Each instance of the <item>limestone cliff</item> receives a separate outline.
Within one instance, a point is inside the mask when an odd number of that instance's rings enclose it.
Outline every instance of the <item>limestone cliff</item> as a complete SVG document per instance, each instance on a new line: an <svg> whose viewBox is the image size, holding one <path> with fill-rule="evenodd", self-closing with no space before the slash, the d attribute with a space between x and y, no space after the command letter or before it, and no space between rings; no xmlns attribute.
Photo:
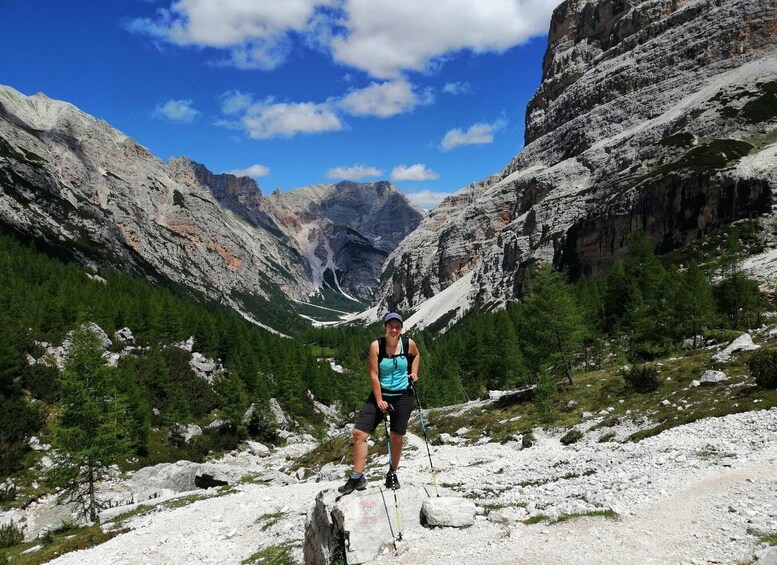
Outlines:
<svg viewBox="0 0 777 565"><path fill-rule="evenodd" d="M550 27L542 83L527 108L525 147L503 171L457 192L432 211L414 232L388 257L377 298L382 306L413 310L466 275L471 281L468 303L500 305L520 294L527 267L542 259L578 273L600 275L623 253L633 231L644 229L659 252L666 252L739 218L771 213L772 193L777 187L777 0L566 0L555 10Z"/></svg>
<svg viewBox="0 0 777 565"><path fill-rule="evenodd" d="M198 296L224 303L272 328L286 330L305 322L288 314L317 297L323 285L341 294L371 300L384 257L419 223L422 214L388 183L357 184L351 183L293 191L293 196L265 198L253 179L215 173L183 157L164 163L126 135L69 104L39 94L27 97L8 87L0 86L0 228L97 268L109 267L129 271L183 288ZM364 302L349 297L344 304L360 309ZM299 226L305 229L305 237L300 237Z"/></svg>

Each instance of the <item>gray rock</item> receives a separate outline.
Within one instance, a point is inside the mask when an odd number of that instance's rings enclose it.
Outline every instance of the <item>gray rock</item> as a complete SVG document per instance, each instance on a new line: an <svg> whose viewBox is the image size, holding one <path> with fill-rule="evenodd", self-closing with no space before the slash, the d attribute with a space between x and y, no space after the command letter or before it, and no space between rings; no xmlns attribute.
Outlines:
<svg viewBox="0 0 777 565"><path fill-rule="evenodd" d="M124 327L114 332L114 340L118 343L128 345L134 344L135 339L133 334L129 327Z"/></svg>
<svg viewBox="0 0 777 565"><path fill-rule="evenodd" d="M702 375L700 379L700 384L713 384L721 382L728 380L728 378L724 372L715 370L706 370Z"/></svg>
<svg viewBox="0 0 777 565"><path fill-rule="evenodd" d="M281 430L286 430L290 429L292 425L292 421L287 418L279 403L275 398L271 398L269 402L270 408L274 419L276 423Z"/></svg>
<svg viewBox="0 0 777 565"><path fill-rule="evenodd" d="M760 348L760 345L754 344L749 333L745 333L736 339L722 351L716 354L711 359L716 362L726 362L730 360L733 353L744 351L752 351Z"/></svg>
<svg viewBox="0 0 777 565"><path fill-rule="evenodd" d="M258 442L252 441L246 441L246 443L248 450L251 454L256 456L265 457L269 456L271 452L268 447Z"/></svg>
<svg viewBox="0 0 777 565"><path fill-rule="evenodd" d="M461 527L466 527L471 526L474 522L476 512L476 508L473 502L464 498L454 497L437 497L424 499L421 510L422 514L426 523L432 526Z"/></svg>
<svg viewBox="0 0 777 565"><path fill-rule="evenodd" d="M772 547L767 549L760 551L756 553L757 558L754 565L777 565L777 547Z"/></svg>
<svg viewBox="0 0 777 565"><path fill-rule="evenodd" d="M345 471L345 467L341 465L339 466L331 462L323 465L318 472L318 480L323 481L330 481L343 479L346 476Z"/></svg>
<svg viewBox="0 0 777 565"><path fill-rule="evenodd" d="M397 497L402 531L407 532L421 528L420 518L422 501L428 498L425 490L404 483L402 488L396 491L387 491L374 487L369 487L363 491L356 491L346 496L341 496L334 489L320 492L316 498L315 505L306 518L304 550L304 562L308 565L331 565L336 555L343 555L346 563L353 564L365 563L373 560L383 551L393 547L392 527L395 535L399 535L394 506L394 493ZM390 511L387 516L384 500ZM340 540L344 540L344 547L340 547Z"/></svg>

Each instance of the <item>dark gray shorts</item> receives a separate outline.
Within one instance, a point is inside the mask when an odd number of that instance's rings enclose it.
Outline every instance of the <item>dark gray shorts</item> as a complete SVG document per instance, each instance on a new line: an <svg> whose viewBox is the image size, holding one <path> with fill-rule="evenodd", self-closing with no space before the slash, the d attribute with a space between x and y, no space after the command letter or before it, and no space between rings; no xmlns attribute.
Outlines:
<svg viewBox="0 0 777 565"><path fill-rule="evenodd" d="M394 410L390 409L388 414L390 431L396 434L404 436L406 434L408 421L413 408L413 398L412 394L409 390L398 396L382 397ZM364 407L357 417L355 424L355 428L371 435L386 416L378 407L373 394L371 393Z"/></svg>

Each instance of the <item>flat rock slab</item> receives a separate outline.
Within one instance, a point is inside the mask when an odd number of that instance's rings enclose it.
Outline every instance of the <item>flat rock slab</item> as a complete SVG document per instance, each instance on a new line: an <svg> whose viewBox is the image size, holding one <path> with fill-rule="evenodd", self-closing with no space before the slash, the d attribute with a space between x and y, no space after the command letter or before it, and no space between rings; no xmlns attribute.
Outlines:
<svg viewBox="0 0 777 565"><path fill-rule="evenodd" d="M349 565L372 561L388 547L392 549L395 541L401 532L421 528L421 505L428 497L425 489L405 483L397 492L376 486L369 486L365 491L355 491L345 497L333 489L322 491L317 495L315 506L307 517L304 549L305 563L311 565L330 565L343 556Z"/></svg>
<svg viewBox="0 0 777 565"><path fill-rule="evenodd" d="M476 511L476 506L472 501L459 497L440 497L436 498L428 498L423 501L421 511L426 523L432 526L461 527L466 527L470 526L474 523Z"/></svg>

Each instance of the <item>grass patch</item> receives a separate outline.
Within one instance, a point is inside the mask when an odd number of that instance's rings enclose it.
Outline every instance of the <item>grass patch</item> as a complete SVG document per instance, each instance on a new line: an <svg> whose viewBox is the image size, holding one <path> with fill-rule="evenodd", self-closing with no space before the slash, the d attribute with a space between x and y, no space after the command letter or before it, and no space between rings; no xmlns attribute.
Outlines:
<svg viewBox="0 0 777 565"><path fill-rule="evenodd" d="M36 565L50 561L66 553L91 548L130 530L124 529L119 529L104 533L98 524L88 527L84 527L62 531L55 530L46 534L43 538L17 545L5 550L0 550L0 561L4 557L11 563L18 565ZM23 554L23 552L38 545L42 545L41 549L32 553Z"/></svg>
<svg viewBox="0 0 777 565"><path fill-rule="evenodd" d="M241 565L252 565L256 564L267 565L296 565L291 556L287 547L281 546L269 546L258 551L241 562Z"/></svg>
<svg viewBox="0 0 777 565"><path fill-rule="evenodd" d="M260 530L265 531L274 525L283 517L283 513L278 512L276 513L269 513L263 515L257 519L257 523L262 522L266 522Z"/></svg>
<svg viewBox="0 0 777 565"><path fill-rule="evenodd" d="M338 463L344 463L349 462L352 456L352 438L349 436L341 436L327 439L323 441L314 449L303 455L295 461L290 470L295 471L301 468L313 468L320 467L327 463L333 462ZM379 447L377 441L375 447ZM374 447L371 451L375 451Z"/></svg>
<svg viewBox="0 0 777 565"><path fill-rule="evenodd" d="M766 534L759 536L759 540L763 543L774 546L777 545L777 531L772 533Z"/></svg>
<svg viewBox="0 0 777 565"><path fill-rule="evenodd" d="M614 520L618 518L618 514L611 509L605 509L601 510L597 510L580 513L575 513L565 514L560 516L551 523L559 523L580 518L589 517L602 517Z"/></svg>
<svg viewBox="0 0 777 565"><path fill-rule="evenodd" d="M526 525L532 525L544 522L550 521L549 515L539 514L522 521Z"/></svg>

